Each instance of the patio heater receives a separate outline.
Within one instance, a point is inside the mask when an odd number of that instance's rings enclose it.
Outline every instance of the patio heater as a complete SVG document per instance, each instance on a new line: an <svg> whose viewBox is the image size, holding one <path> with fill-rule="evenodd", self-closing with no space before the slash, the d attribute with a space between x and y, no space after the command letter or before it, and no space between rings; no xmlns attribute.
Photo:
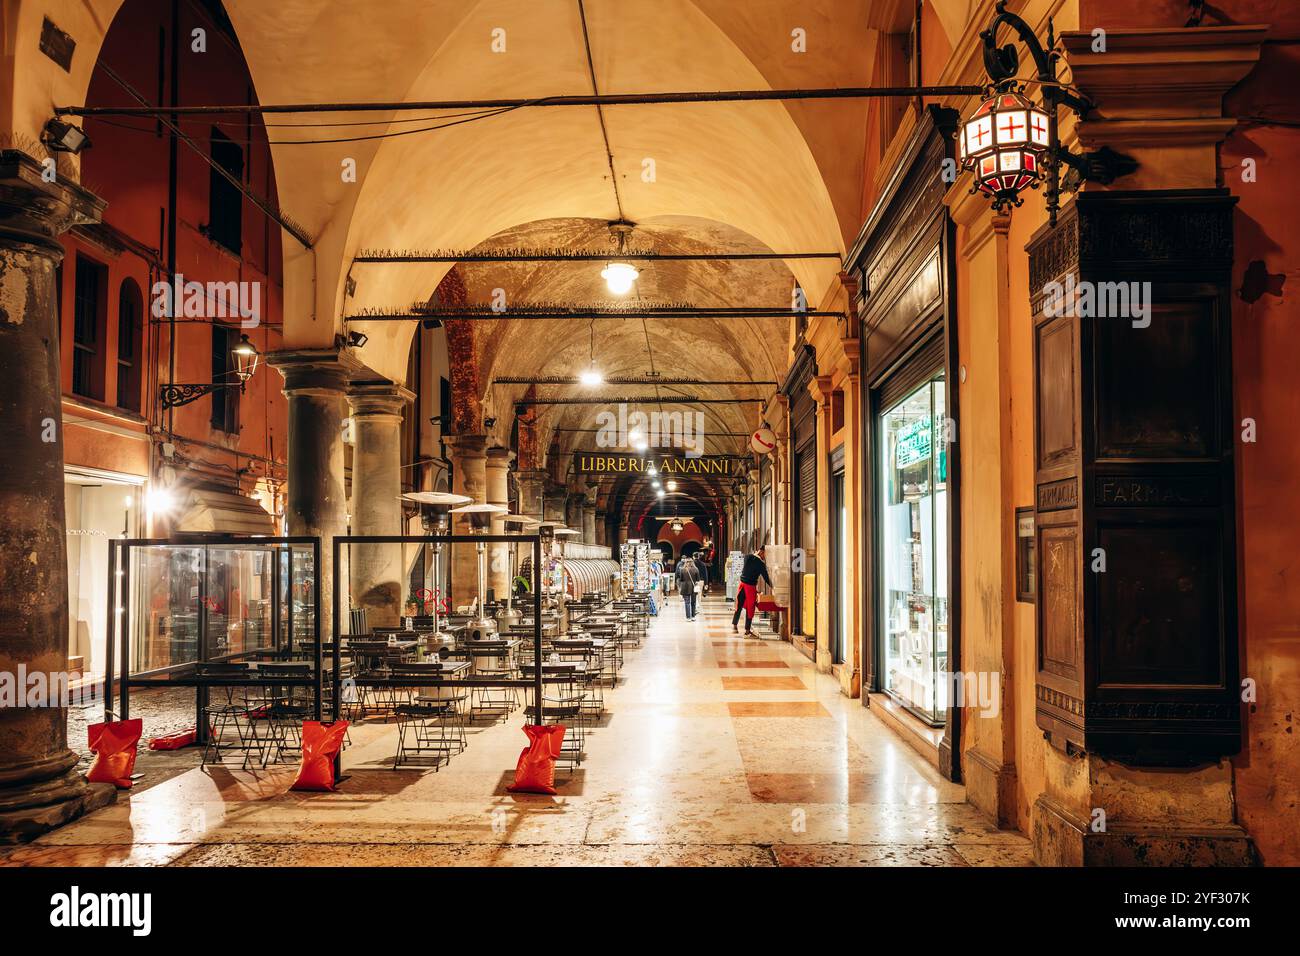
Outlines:
<svg viewBox="0 0 1300 956"><path fill-rule="evenodd" d="M565 550L564 543L567 538L579 535L579 531L566 527L556 527L553 534L560 542L561 546L559 552L560 569L561 575L559 601L561 612L564 615L567 602L567 583L568 577L565 562ZM567 629L567 618L564 623Z"/></svg>
<svg viewBox="0 0 1300 956"><path fill-rule="evenodd" d="M498 625L502 627L517 625L522 617L513 607L513 598L514 582L518 572L517 542L511 542L509 546L509 585L507 589L506 607L497 614ZM519 534L539 524L538 519L524 515L506 514L504 518L504 529L507 534Z"/></svg>
<svg viewBox="0 0 1300 956"><path fill-rule="evenodd" d="M464 638L477 641L494 639L497 631L496 621L486 615L486 601L487 553L486 542L480 539L475 544L477 555L477 598L476 615L465 627ZM493 517L506 513L506 509L498 505L486 504L471 504L452 509L450 513L456 515L465 515L469 520L471 534L484 536L490 529Z"/></svg>
<svg viewBox="0 0 1300 956"><path fill-rule="evenodd" d="M422 527L425 533L432 536L446 536L450 529L450 512L453 507L471 503L473 499L467 496L443 492L413 492L402 495L402 499L419 503ZM440 561L443 545L442 541L433 541L433 548L433 628L435 635L439 629L439 611Z"/></svg>

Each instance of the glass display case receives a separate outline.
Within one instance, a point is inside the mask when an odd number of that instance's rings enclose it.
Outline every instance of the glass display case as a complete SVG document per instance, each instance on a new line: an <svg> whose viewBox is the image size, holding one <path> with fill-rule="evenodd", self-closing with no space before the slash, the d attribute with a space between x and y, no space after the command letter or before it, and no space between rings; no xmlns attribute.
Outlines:
<svg viewBox="0 0 1300 956"><path fill-rule="evenodd" d="M947 522L948 518L945 380L940 372L881 414L879 421L880 558L879 563L880 631L883 688L917 715L936 725L944 722L948 703L946 678L948 646Z"/></svg>

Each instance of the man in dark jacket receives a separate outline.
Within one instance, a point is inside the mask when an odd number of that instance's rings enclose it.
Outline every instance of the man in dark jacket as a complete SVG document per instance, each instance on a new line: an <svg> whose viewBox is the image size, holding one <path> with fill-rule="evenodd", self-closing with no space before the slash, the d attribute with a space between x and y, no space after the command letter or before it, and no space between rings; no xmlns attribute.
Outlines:
<svg viewBox="0 0 1300 956"><path fill-rule="evenodd" d="M752 621L757 601L757 586L760 578L766 582L769 589L773 586L764 560L765 548L761 546L756 553L746 556L742 567L737 595L737 604L733 619L733 632L737 630L740 616L743 610L746 616L746 625L745 636L753 638Z"/></svg>

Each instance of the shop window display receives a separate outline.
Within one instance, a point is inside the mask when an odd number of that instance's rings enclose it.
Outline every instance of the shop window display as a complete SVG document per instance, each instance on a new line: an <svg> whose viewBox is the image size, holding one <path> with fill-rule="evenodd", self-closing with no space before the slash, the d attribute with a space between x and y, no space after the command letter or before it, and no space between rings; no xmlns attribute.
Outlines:
<svg viewBox="0 0 1300 956"><path fill-rule="evenodd" d="M945 380L939 373L880 415L880 593L883 689L921 717L935 724L943 723L947 705L948 601L947 570L947 445L943 439L946 419Z"/></svg>

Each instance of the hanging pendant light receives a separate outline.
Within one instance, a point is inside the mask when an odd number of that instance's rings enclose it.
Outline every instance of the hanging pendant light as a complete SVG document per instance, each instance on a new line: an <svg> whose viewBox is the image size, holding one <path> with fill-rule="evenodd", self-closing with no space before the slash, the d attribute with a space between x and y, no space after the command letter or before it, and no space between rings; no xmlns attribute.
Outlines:
<svg viewBox="0 0 1300 956"><path fill-rule="evenodd" d="M617 258L626 255L627 238L633 228L631 223L615 222L609 226L617 248L616 258L610 261L600 273L611 293L617 296L626 295L632 288L639 275L639 271L629 262Z"/></svg>
<svg viewBox="0 0 1300 956"><path fill-rule="evenodd" d="M605 378L596 365L594 355L594 329L595 319L592 318L590 325L589 366L579 374L579 380L582 385L592 387L602 384Z"/></svg>

